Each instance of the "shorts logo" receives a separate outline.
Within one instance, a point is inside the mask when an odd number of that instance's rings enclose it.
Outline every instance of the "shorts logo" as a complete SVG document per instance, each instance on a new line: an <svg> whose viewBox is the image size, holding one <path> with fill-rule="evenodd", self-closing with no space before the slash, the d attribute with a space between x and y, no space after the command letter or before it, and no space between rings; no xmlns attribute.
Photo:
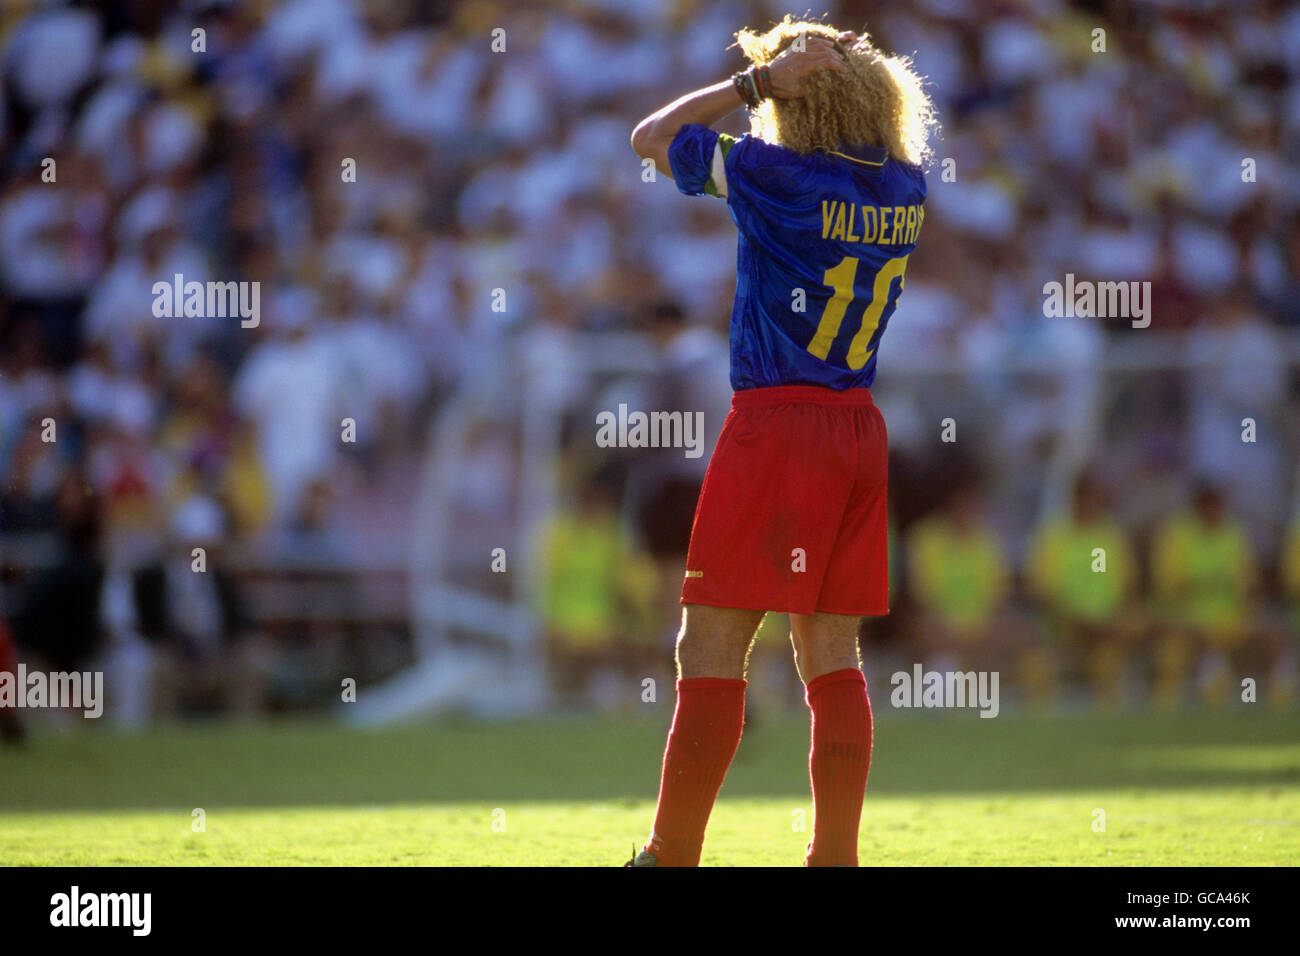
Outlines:
<svg viewBox="0 0 1300 956"><path fill-rule="evenodd" d="M690 578L699 578L703 577L704 571L695 571L687 570L685 573L685 577Z"/></svg>

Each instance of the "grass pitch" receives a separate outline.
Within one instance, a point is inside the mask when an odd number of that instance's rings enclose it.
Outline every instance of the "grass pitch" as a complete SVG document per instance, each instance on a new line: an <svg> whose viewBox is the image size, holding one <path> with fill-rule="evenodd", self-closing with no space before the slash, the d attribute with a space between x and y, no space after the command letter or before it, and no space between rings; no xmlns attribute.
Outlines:
<svg viewBox="0 0 1300 956"><path fill-rule="evenodd" d="M11 865L619 865L650 827L667 715L648 719L551 719L501 725L450 722L363 732L327 723L179 726L128 737L101 731L37 734L23 753L0 749L0 863ZM976 717L972 714L877 715L876 746L860 838L863 865L1293 865L1300 862L1300 722L1293 713L1234 710L1212 713ZM799 865L811 823L805 717L761 715L747 730L710 825L703 865ZM193 810L204 810L206 830L192 830Z"/></svg>

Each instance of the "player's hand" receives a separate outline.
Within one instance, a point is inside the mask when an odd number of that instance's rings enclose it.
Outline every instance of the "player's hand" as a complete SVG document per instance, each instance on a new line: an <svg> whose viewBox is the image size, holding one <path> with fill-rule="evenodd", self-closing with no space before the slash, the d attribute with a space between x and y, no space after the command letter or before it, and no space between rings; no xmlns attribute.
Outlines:
<svg viewBox="0 0 1300 956"><path fill-rule="evenodd" d="M789 99L801 97L806 92L802 87L803 77L820 70L842 71L848 69L843 55L830 40L819 37L808 37L801 52L789 47L773 60L769 68L773 96L778 99Z"/></svg>

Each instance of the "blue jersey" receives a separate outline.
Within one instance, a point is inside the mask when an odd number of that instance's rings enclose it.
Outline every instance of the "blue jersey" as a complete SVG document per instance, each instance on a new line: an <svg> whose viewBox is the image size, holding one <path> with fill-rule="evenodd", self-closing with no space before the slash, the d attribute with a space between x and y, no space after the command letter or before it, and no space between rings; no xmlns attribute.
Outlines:
<svg viewBox="0 0 1300 956"><path fill-rule="evenodd" d="M739 231L736 293L730 324L731 382L733 389L802 384L841 389L869 387L875 378L878 346L902 290L905 268L924 217L925 179L920 168L891 159L883 146L805 155L746 135L740 139L689 123L675 137L668 152L673 176L683 194L724 197Z"/></svg>

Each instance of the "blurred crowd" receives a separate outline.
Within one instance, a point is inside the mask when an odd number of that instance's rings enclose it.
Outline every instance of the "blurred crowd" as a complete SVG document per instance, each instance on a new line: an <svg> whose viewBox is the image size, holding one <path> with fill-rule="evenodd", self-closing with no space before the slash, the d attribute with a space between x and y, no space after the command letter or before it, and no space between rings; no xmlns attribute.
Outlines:
<svg viewBox="0 0 1300 956"><path fill-rule="evenodd" d="M608 385L583 372L584 332L646 331L660 372L643 393L671 408L703 408L715 435L727 400L725 333L734 273L734 229L722 204L685 199L666 181L648 182L627 141L632 123L667 99L739 68L731 34L787 12L775 2L591 0L533 3L372 0L219 0L62 3L8 0L0 17L0 536L8 543L54 538L53 550L6 548L5 607L20 644L69 662L111 653L124 674L156 675L160 660L206 675L219 655L245 694L210 691L223 708L261 709L276 659L229 581L188 597L182 567L197 539L283 564L326 556L346 569L404 554L428 423L452 396L499 375L519 342L541 342L576 422L609 405ZM836 3L830 20L909 53L930 80L942 123L924 233L884 346L878 388L895 447L900 602L940 654L995 632L1015 644L1027 687L1045 689L1073 663L1032 635L1079 634L1101 649L1076 668L1112 697L1135 647L1147 647L1156 692L1171 698L1186 675L1224 675L1221 654L1248 646L1281 674L1293 666L1300 588L1291 485L1295 479L1296 331L1300 326L1300 166L1300 18L1285 0L1120 3L1049 0L920 0L914 4ZM539 551L553 571L538 605L560 674L567 654L598 671L624 640L660 657L696 473L652 456L610 464L580 430L564 449L563 507L542 530ZM1043 318L1042 285L1065 278L1151 281L1153 325ZM183 280L261 283L261 318L253 329L232 318L157 318L153 284ZM1065 428L1105 388L1087 460L1096 476L1055 519L1037 513L1035 491ZM511 484L500 438L483 434L465 464L467 491L482 496ZM1076 563L1079 525L1102 521L1108 539L1105 596ZM1152 370L1117 383L1100 372L1116 345L1158 343ZM959 408L966 470L947 468L934 423ZM41 574L75 578L89 603L71 616ZM991 625L1013 603L1067 623ZM1138 599L1179 618L1122 613ZM59 612L66 641L40 623Z"/></svg>

